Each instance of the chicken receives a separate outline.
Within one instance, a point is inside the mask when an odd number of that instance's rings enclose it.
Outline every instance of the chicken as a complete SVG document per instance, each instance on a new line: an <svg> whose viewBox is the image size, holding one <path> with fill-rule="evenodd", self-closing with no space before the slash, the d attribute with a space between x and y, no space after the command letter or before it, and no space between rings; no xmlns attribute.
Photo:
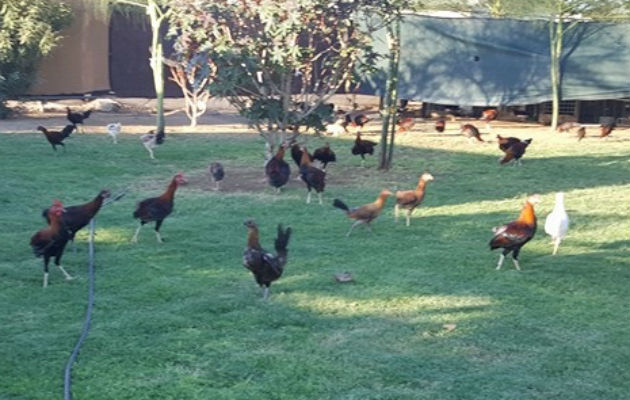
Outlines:
<svg viewBox="0 0 630 400"><path fill-rule="evenodd" d="M140 138L144 147L146 148L150 155L150 159L155 159L153 149L159 145L163 144L165 137L165 132L162 130L155 134L155 130L151 130L148 134L143 134Z"/></svg>
<svg viewBox="0 0 630 400"><path fill-rule="evenodd" d="M103 204L103 201L111 196L111 193L107 190L101 190L94 199L86 203L79 205L67 207L61 218L62 226L69 234L69 240L74 243L74 238L77 232L87 225L90 221L99 211ZM45 209L42 213L42 215L50 225L51 222L48 209Z"/></svg>
<svg viewBox="0 0 630 400"><path fill-rule="evenodd" d="M399 133L403 133L412 129L415 124L415 120L411 117L405 117L403 118L402 118L397 121L397 125L399 129Z"/></svg>
<svg viewBox="0 0 630 400"><path fill-rule="evenodd" d="M84 120L88 119L92 111L93 110L88 110L84 112L72 112L70 108L66 106L67 112L67 117L68 121L72 123L74 125L80 125L81 127L81 133L83 133L83 128ZM76 130L79 130L78 126Z"/></svg>
<svg viewBox="0 0 630 400"><path fill-rule="evenodd" d="M277 236L275 240L275 244L276 256L268 252L261 247L259 240L259 233L257 224L252 220L248 220L243 223L248 228L247 245L243 253L243 265L252 272L257 283L264 290L263 299L266 300L269 296L269 288L272 282L280 278L284 270L287 260L288 251L287 246L292 232L290 226L285 229L279 224L277 228Z"/></svg>
<svg viewBox="0 0 630 400"><path fill-rule="evenodd" d="M37 130L41 131L56 152L56 145L61 145L65 151L65 145L63 142L63 140L70 136L74 129L75 129L75 125L66 125L62 131L48 131L44 126L38 126Z"/></svg>
<svg viewBox="0 0 630 400"><path fill-rule="evenodd" d="M323 171L311 165L310 157L306 148L302 146L302 156L299 170L301 178L307 186L308 193L306 203L310 205L311 199L311 189L315 189L319 199L319 204L322 205L322 193L325 187L325 181L326 173Z"/></svg>
<svg viewBox="0 0 630 400"><path fill-rule="evenodd" d="M365 154L370 154L371 156L374 152L374 147L378 144L372 141L366 140L362 140L359 132L358 131L356 136L355 143L351 151L353 155L360 155L362 159L361 164L363 166L365 159Z"/></svg>
<svg viewBox="0 0 630 400"><path fill-rule="evenodd" d="M438 119L435 124L435 129L436 131L441 133L444 132L445 128L445 120L443 119Z"/></svg>
<svg viewBox="0 0 630 400"><path fill-rule="evenodd" d="M470 124L465 124L460 126L460 133L465 135L466 136L470 139L475 139L479 142L483 142L483 140L480 136L480 132L479 131L474 125Z"/></svg>
<svg viewBox="0 0 630 400"><path fill-rule="evenodd" d="M345 124L345 119L339 119L334 122L334 123L325 125L325 130L326 134L334 136L338 136L342 134L346 131Z"/></svg>
<svg viewBox="0 0 630 400"><path fill-rule="evenodd" d="M280 193L280 188L288 182L290 175L290 166L283 160L286 147L285 145L279 147L278 151L272 159L268 161L265 167L265 174L267 177L268 183L276 189L276 193Z"/></svg>
<svg viewBox="0 0 630 400"><path fill-rule="evenodd" d="M553 211L546 217L545 224L545 232L551 236L554 246L552 255L557 254L558 248L562 240L567 235L569 224L569 218L564 207L564 193L558 192L556 195L555 203Z"/></svg>
<svg viewBox="0 0 630 400"><path fill-rule="evenodd" d="M61 201L55 200L48 213L50 216L50 223L48 227L42 229L32 236L30 240L30 244L36 257L43 257L44 265L43 287L46 288L48 284L48 267L50 258L54 256L54 261L64 275L67 280L73 279L60 264L61 258L66 245L70 237L69 232L62 227L61 219L65 210Z"/></svg>
<svg viewBox="0 0 630 400"><path fill-rule="evenodd" d="M349 237L353 229L360 224L365 224L371 230L370 223L379 216L385 204L387 197L393 194L388 190L382 190L377 198L374 202L356 208L350 209L345 203L338 199L334 199L333 206L344 211L349 218L356 220L351 227L345 236Z"/></svg>
<svg viewBox="0 0 630 400"><path fill-rule="evenodd" d="M487 109L482 112L482 115L480 119L486 122L486 129L490 130L491 128L490 124L492 120L493 121L496 120L498 116L498 111L495 109Z"/></svg>
<svg viewBox="0 0 630 400"><path fill-rule="evenodd" d="M296 179L300 179L300 175L299 168L301 164L302 154L302 148L294 139L293 141L289 143L292 143L291 148L291 157L294 161L297 167L298 167L298 171ZM309 154L308 153L309 161L313 162L313 156Z"/></svg>
<svg viewBox="0 0 630 400"><path fill-rule="evenodd" d="M586 135L586 131L584 126L583 126L579 128L576 133L577 133L578 141L581 141Z"/></svg>
<svg viewBox="0 0 630 400"><path fill-rule="evenodd" d="M406 226L410 226L410 217L416 207L420 205L424 198L426 185L428 181L434 180L434 177L430 173L425 172L421 176L415 190L399 191L395 193L396 200L395 209L395 221L398 222L399 208L407 209L406 222Z"/></svg>
<svg viewBox="0 0 630 400"><path fill-rule="evenodd" d="M532 141L531 138L523 141L515 142L511 146L507 148L503 157L499 159L499 163L502 165L514 160L515 164L521 165L521 157L525 154L525 150Z"/></svg>
<svg viewBox="0 0 630 400"><path fill-rule="evenodd" d="M107 131L108 135L112 138L114 144L117 144L117 138L120 133L122 128L121 123L117 122L119 123L111 123L106 126Z"/></svg>
<svg viewBox="0 0 630 400"><path fill-rule="evenodd" d="M362 113L354 114L349 113L345 115L345 120L342 124L346 132L351 131L359 133L364 126L364 125L368 123L371 119L366 115ZM351 128L350 130L347 128Z"/></svg>
<svg viewBox="0 0 630 400"><path fill-rule="evenodd" d="M514 221L502 226L493 228L494 236L489 243L490 249L493 250L499 248L503 248L503 252L500 256L496 269L500 269L506 256L511 252L515 269L520 270L518 258L521 248L534 237L537 226L537 222L534 209L534 205L540 202L540 196L536 194L528 198L518 218Z"/></svg>
<svg viewBox="0 0 630 400"><path fill-rule="evenodd" d="M505 153L514 143L516 143L520 142L520 139L513 137L503 137L497 134L497 138L499 146L499 149Z"/></svg>
<svg viewBox="0 0 630 400"><path fill-rule="evenodd" d="M602 124L600 127L600 138L608 137L612 132L615 128L615 125L613 124Z"/></svg>
<svg viewBox="0 0 630 400"><path fill-rule="evenodd" d="M576 128L581 126L579 123L575 122L565 122L561 124L559 124L556 128L556 132L562 133L565 132L569 132L571 129Z"/></svg>
<svg viewBox="0 0 630 400"><path fill-rule="evenodd" d="M159 231L164 219L172 212L174 203L174 196L178 186L188 182L182 173L177 173L172 180L164 193L158 197L145 199L138 204L133 214L133 218L141 220L139 225L132 239L133 244L138 242L138 235L143 225L149 222L155 221L155 231L158 242L162 243L163 241Z"/></svg>
<svg viewBox="0 0 630 400"><path fill-rule="evenodd" d="M323 147L321 147L315 150L312 157L312 160L316 160L322 163L322 167L325 171L328 163L332 162L336 162L336 154L332 150L328 142L326 142Z"/></svg>
<svg viewBox="0 0 630 400"><path fill-rule="evenodd" d="M220 188L220 183L223 179L225 175L224 168L221 163L215 162L213 162L209 167L209 172L215 184L215 190L219 190Z"/></svg>

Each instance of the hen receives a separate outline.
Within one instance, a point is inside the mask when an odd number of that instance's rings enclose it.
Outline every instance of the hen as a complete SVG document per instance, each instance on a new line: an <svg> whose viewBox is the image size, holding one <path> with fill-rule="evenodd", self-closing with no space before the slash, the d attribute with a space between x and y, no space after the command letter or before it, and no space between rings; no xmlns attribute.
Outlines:
<svg viewBox="0 0 630 400"><path fill-rule="evenodd" d="M215 162L213 162L209 167L209 171L212 178L215 184L215 190L219 190L220 188L220 183L223 179L225 175L224 168L221 163Z"/></svg>
<svg viewBox="0 0 630 400"><path fill-rule="evenodd" d="M502 165L509 163L510 161L514 161L516 166L516 164L521 165L521 157L525 154L525 150L532 141L531 138L523 141L519 141L514 143L506 149L504 156L498 161Z"/></svg>
<svg viewBox="0 0 630 400"><path fill-rule="evenodd" d="M415 121L413 117L405 117L403 118L402 118L397 121L397 125L399 129L399 133L403 133L412 129L415 124Z"/></svg>
<svg viewBox="0 0 630 400"><path fill-rule="evenodd" d="M43 257L44 267L43 288L47 287L48 283L48 267L50 258L54 256L54 261L64 275L67 280L73 279L60 264L61 258L66 245L70 237L70 233L62 227L62 215L65 210L62 203L56 200L50 208L48 213L50 217L50 222L49 226L39 231L31 237L30 244L36 257Z"/></svg>
<svg viewBox="0 0 630 400"><path fill-rule="evenodd" d="M552 255L556 255L561 242L568 232L569 224L569 218L564 207L564 193L558 192L556 194L556 198L554 208L550 214L546 217L545 224L545 232L551 236L554 246Z"/></svg>
<svg viewBox="0 0 630 400"><path fill-rule="evenodd" d="M146 148L150 155L150 159L155 159L153 149L159 145L163 144L165 137L165 131L161 130L155 134L155 130L151 130L148 134L143 134L140 138L144 147Z"/></svg>
<svg viewBox="0 0 630 400"><path fill-rule="evenodd" d="M379 216L385 204L387 197L393 194L388 190L382 190L377 198L374 202L355 208L351 209L342 201L338 199L334 199L333 206L344 211L349 218L356 220L351 227L345 236L349 237L353 229L360 224L365 224L371 230L370 223Z"/></svg>
<svg viewBox="0 0 630 400"><path fill-rule="evenodd" d="M93 110L88 110L84 112L72 112L70 108L68 106L67 109L67 118L69 122L70 122L74 125L80 125L81 127L81 133L83 133L83 126L84 120L88 119L92 111Z"/></svg>
<svg viewBox="0 0 630 400"><path fill-rule="evenodd" d="M438 119L435 124L435 129L436 131L441 133L444 132L445 128L445 120L443 119Z"/></svg>
<svg viewBox="0 0 630 400"><path fill-rule="evenodd" d="M361 135L357 131L357 134L354 145L351 151L353 155L360 155L362 159L361 164L363 167L365 160L365 154L370 154L371 156L374 152L374 147L378 144L375 142L361 139Z"/></svg>
<svg viewBox="0 0 630 400"><path fill-rule="evenodd" d="M314 189L318 196L320 205L322 205L322 193L325 187L325 181L326 173L323 171L311 165L310 157L307 150L304 146L302 149L302 156L299 170L301 178L307 186L308 193L306 203L310 205L311 199L311 190Z"/></svg>
<svg viewBox="0 0 630 400"><path fill-rule="evenodd" d="M513 137L501 137L503 136L497 134L496 136L498 141L499 149L505 153L508 149L510 147L515 143L521 142L520 141L520 139Z"/></svg>
<svg viewBox="0 0 630 400"><path fill-rule="evenodd" d="M579 128L576 133L577 133L578 141L580 141L586 136L586 132L585 127L584 128L583 126Z"/></svg>
<svg viewBox="0 0 630 400"><path fill-rule="evenodd" d="M370 121L370 118L366 115L362 113L354 114L349 113L345 115L345 120L342 124L347 133L349 131L353 131L358 134L364 126L366 124Z"/></svg>
<svg viewBox="0 0 630 400"><path fill-rule="evenodd" d="M287 247L291 234L291 227L284 228L279 224L277 230L277 236L275 240L275 245L276 255L268 252L262 248L259 242L259 233L257 224L252 220L248 220L243 223L248 228L247 245L243 253L243 264L247 269L251 271L258 285L264 289L263 299L266 300L269 295L269 288L272 282L280 278L284 270L287 260L288 251Z"/></svg>
<svg viewBox="0 0 630 400"><path fill-rule="evenodd" d="M500 256L496 269L500 269L506 256L511 252L515 269L520 270L518 258L521 248L534 237L537 226L537 222L534 208L534 204L540 203L540 196L536 194L528 198L518 218L514 221L502 226L493 228L494 236L489 243L490 249L493 250L499 248L503 248L503 252Z"/></svg>
<svg viewBox="0 0 630 400"><path fill-rule="evenodd" d="M405 209L407 210L406 221L406 226L410 226L410 217L416 207L420 205L424 198L426 185L428 181L434 180L434 177L429 173L424 172L421 176L415 190L399 191L395 193L396 200L395 209L395 221L398 222L399 208Z"/></svg>
<svg viewBox="0 0 630 400"><path fill-rule="evenodd" d="M107 190L101 190L93 200L83 204L74 206L66 207L61 219L62 225L69 235L69 240L74 242L74 238L77 232L87 225L91 219L95 217L103 204L103 201L111 196L111 193ZM42 212L42 215L50 225L51 221L48 208Z"/></svg>
<svg viewBox="0 0 630 400"><path fill-rule="evenodd" d="M269 160L265 166L265 174L269 184L276 189L276 193L280 192L281 187L285 185L288 181L290 176L290 168L284 159L285 149L285 145L279 147L278 151L273 158Z"/></svg>
<svg viewBox="0 0 630 400"><path fill-rule="evenodd" d="M496 120L498 116L498 111L495 109L487 109L482 112L482 115L480 119L481 119L486 122L486 129L490 130L491 128L490 124L492 120L493 121Z"/></svg>
<svg viewBox="0 0 630 400"><path fill-rule="evenodd" d="M556 127L556 131L560 133L567 132L569 132L571 129L576 128L582 126L578 123L576 122L565 122L561 124L560 124Z"/></svg>
<svg viewBox="0 0 630 400"><path fill-rule="evenodd" d="M139 233L143 225L149 222L155 221L155 231L158 242L163 243L159 230L165 218L172 213L174 202L174 197L177 187L186 183L187 181L182 173L177 173L172 180L164 193L158 197L145 199L138 204L133 214L133 218L141 220L139 225L132 239L132 243L137 243Z"/></svg>
<svg viewBox="0 0 630 400"><path fill-rule="evenodd" d="M328 163L332 162L336 162L336 155L332 149L327 141L324 146L319 148L314 151L312 158L314 160L316 160L322 163L322 167L325 171Z"/></svg>
<svg viewBox="0 0 630 400"><path fill-rule="evenodd" d="M70 136L74 129L75 129L75 125L66 125L62 131L48 131L44 126L38 126L37 130L41 131L44 135L55 151L56 151L56 146L58 145L62 146L65 153L65 145L63 142L63 140Z"/></svg>
<svg viewBox="0 0 630 400"><path fill-rule="evenodd" d="M615 128L615 125L613 124L602 124L600 127L600 137L602 138L610 136L610 135Z"/></svg>
<svg viewBox="0 0 630 400"><path fill-rule="evenodd" d="M470 139L475 139L479 142L483 142L483 139L481 138L479 130L473 125L471 124L465 124L460 127L460 133L465 135L466 136Z"/></svg>
<svg viewBox="0 0 630 400"><path fill-rule="evenodd" d="M121 131L122 127L121 123L111 123L106 125L106 127L108 135L112 138L114 144L117 144L117 138Z"/></svg>

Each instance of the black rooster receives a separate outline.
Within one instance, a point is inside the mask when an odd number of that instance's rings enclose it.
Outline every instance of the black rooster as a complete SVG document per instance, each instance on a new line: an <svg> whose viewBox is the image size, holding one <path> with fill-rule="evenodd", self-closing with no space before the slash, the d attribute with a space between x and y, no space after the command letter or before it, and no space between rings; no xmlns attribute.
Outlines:
<svg viewBox="0 0 630 400"><path fill-rule="evenodd" d="M269 184L275 188L277 193L280 193L280 188L288 182L290 175L290 166L284 161L285 147L284 145L280 146L275 156L270 160L269 160L265 166L265 171Z"/></svg>
<svg viewBox="0 0 630 400"><path fill-rule="evenodd" d="M365 159L365 154L370 154L371 156L374 152L374 147L378 144L372 141L366 140L362 140L360 133L357 132L357 137L356 135L355 143L351 151L353 155L360 155L362 159L361 163L363 166Z"/></svg>
<svg viewBox="0 0 630 400"><path fill-rule="evenodd" d="M65 153L65 145L63 142L63 140L70 136L74 129L75 129L75 125L67 125L60 131L48 131L44 126L38 126L37 130L41 131L44 135L55 151L56 151L56 145L62 145Z"/></svg>
<svg viewBox="0 0 630 400"><path fill-rule="evenodd" d="M248 228L247 246L243 253L243 265L252 272L258 285L264 288L264 292L263 299L267 299L269 295L269 288L272 282L280 278L286 265L288 252L287 247L291 234L291 227L284 229L280 223L277 229L277 236L275 240L275 244L276 256L268 252L261 247L259 241L258 225L252 220L248 220L243 223Z"/></svg>
<svg viewBox="0 0 630 400"><path fill-rule="evenodd" d="M212 162L209 168L209 171L215 184L215 190L219 190L220 188L220 183L223 179L225 175L224 167L223 167L221 163L216 162Z"/></svg>
<svg viewBox="0 0 630 400"><path fill-rule="evenodd" d="M314 151L312 159L320 161L324 170L326 169L328 163L332 162L336 162L336 154L332 151L328 142L326 142L324 146L319 148Z"/></svg>
<svg viewBox="0 0 630 400"><path fill-rule="evenodd" d="M88 119L92 111L93 110L88 110L84 112L72 112L70 108L68 106L67 108L67 119L74 125L81 125L81 131L83 134L83 124L84 120Z"/></svg>

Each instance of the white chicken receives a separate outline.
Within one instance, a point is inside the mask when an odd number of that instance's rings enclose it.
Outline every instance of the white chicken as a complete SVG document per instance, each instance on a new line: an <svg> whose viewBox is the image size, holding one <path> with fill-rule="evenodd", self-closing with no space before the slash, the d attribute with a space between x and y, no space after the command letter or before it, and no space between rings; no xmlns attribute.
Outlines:
<svg viewBox="0 0 630 400"><path fill-rule="evenodd" d="M545 226L545 232L552 237L553 245L554 243L553 256L557 253L561 240L567 235L569 224L569 218L564 207L564 193L559 191L556 195L556 202L553 211L546 217Z"/></svg>
<svg viewBox="0 0 630 400"><path fill-rule="evenodd" d="M117 145L117 138L122 128L121 123L117 122L119 123L113 123L107 124L106 128L107 130L108 135L113 139L113 143Z"/></svg>
<svg viewBox="0 0 630 400"><path fill-rule="evenodd" d="M143 134L140 138L144 147L146 148L150 155L150 159L155 159L153 149L154 148L163 143L165 138L165 134L163 130L156 133L153 129L147 134Z"/></svg>

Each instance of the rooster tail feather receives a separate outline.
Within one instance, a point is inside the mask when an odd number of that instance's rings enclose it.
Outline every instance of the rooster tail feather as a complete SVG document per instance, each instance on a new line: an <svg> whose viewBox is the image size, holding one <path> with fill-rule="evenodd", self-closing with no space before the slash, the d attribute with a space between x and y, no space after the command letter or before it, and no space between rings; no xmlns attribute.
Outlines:
<svg viewBox="0 0 630 400"><path fill-rule="evenodd" d="M342 201L338 199L334 199L333 204L333 206L342 210L346 212L347 214L350 210L349 207Z"/></svg>
<svg viewBox="0 0 630 400"><path fill-rule="evenodd" d="M286 252L288 243L292 232L292 229L289 227L283 230L282 224L279 224L277 230L277 237L275 240L275 246L276 252L280 253L282 252Z"/></svg>

